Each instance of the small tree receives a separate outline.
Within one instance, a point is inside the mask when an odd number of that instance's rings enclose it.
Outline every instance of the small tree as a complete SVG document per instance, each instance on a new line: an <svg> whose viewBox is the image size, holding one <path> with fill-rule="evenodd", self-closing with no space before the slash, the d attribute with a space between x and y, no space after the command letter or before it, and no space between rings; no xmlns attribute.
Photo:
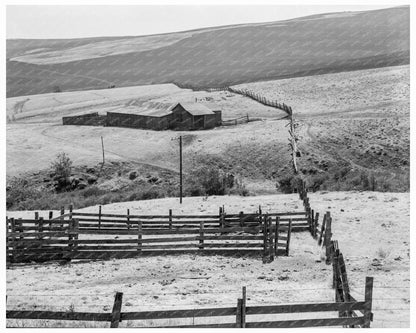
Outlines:
<svg viewBox="0 0 416 333"><path fill-rule="evenodd" d="M56 157L56 160L51 163L51 167L56 177L66 179L71 175L72 166L72 162L65 152L61 152L63 153L59 153Z"/></svg>

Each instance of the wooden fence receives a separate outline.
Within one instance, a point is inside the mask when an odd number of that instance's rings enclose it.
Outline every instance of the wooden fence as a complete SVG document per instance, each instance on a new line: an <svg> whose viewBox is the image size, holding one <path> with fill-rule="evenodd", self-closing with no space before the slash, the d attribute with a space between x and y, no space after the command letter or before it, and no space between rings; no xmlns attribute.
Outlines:
<svg viewBox="0 0 416 333"><path fill-rule="evenodd" d="M247 306L246 286L242 291L242 297L237 300L235 307L210 308L176 310L129 312L122 312L123 293L117 291L114 301L112 313L59 312L45 311L6 310L6 319L54 320L96 321L110 322L110 328L117 328L122 321L131 321L160 320L166 319L170 320L170 326L151 326L164 328L279 328L315 327L336 326L361 327L369 327L372 319L372 278L367 276L366 280L364 301L352 300L348 301L336 299L336 302L324 303L277 305ZM261 321L254 321L250 319L258 320L258 315L295 314L309 314L323 312L338 312L338 317L328 318L319 318L318 314L316 319L277 320ZM172 319L193 319L202 317L235 317L231 322L198 324L190 325L172 324ZM250 317L257 314L257 318Z"/></svg>
<svg viewBox="0 0 416 333"><path fill-rule="evenodd" d="M285 112L289 115L293 114L292 113L292 109L289 106L284 103L279 103L276 101L267 99L267 98L251 90L247 89L241 89L229 87L228 91L248 97L264 105L272 107L277 108Z"/></svg>
<svg viewBox="0 0 416 333"><path fill-rule="evenodd" d="M275 256L288 255L292 228L292 220L274 216L242 213L234 215L221 213L219 218L215 215L173 215L171 210L169 216L156 215L150 216L101 214L101 208L99 214L70 212L54 219L46 220L42 218L31 219L7 219L7 258L10 263L34 261L85 259L127 258L142 255L160 255L172 253L195 251L202 253L240 254L246 252L262 252L264 262L271 262Z"/></svg>
<svg viewBox="0 0 416 333"><path fill-rule="evenodd" d="M341 302L348 303L357 301L350 295L350 290L344 258L338 247L338 241L332 239L332 218L330 212L326 212L323 217L321 225L319 222L319 213L314 213L314 211L311 207L309 202L308 193L304 180L298 190L300 198L303 202L310 229L310 232L313 238L316 239L319 245L325 247L326 264L332 264L333 270L333 287L335 290L335 296L336 302ZM361 312L366 318L366 324L347 324L343 327L369 327L369 324L373 319L370 305L369 312ZM372 299L372 294L373 278L366 278L366 299ZM360 317L360 311L350 310L348 311L339 311L339 317Z"/></svg>

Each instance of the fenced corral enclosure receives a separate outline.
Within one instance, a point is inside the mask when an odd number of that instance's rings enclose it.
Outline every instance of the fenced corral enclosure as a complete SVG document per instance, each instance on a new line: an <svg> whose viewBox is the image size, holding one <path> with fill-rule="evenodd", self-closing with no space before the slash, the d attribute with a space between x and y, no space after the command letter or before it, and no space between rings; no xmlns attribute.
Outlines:
<svg viewBox="0 0 416 333"><path fill-rule="evenodd" d="M159 310L132 312L122 311L123 293L119 292L115 294L112 313L88 312L62 312L44 311L6 310L6 318L10 319L49 320L65 320L110 322L110 328L118 328L121 322L141 322L140 327L147 327L146 322L152 321L151 327L166 328L281 328L342 326L351 327L370 327L372 303L372 292L373 286L371 277L366 278L364 301L353 300L340 302L338 299L334 302L301 304L285 304L252 306L247 304L247 289L243 286L242 297L237 299L236 306L230 307L222 307L191 309ZM287 318L292 314L296 314L297 318L292 320L284 319L278 315L283 315ZM185 319L192 319L193 325L180 323ZM169 324L155 324L154 320L164 321L169 320ZM259 320L259 315L262 315L263 320Z"/></svg>
<svg viewBox="0 0 416 333"><path fill-rule="evenodd" d="M56 218L44 219L35 214L35 219L7 219L8 230L7 235L7 260L11 263L56 260L124 258L145 255L159 255L186 252L229 254L257 253L262 255L264 262L272 261L277 256L288 256L292 232L308 230L309 226L304 212L292 212L263 214L260 207L258 212L251 214L240 213L236 214L226 214L220 207L218 215L176 215L170 210L168 215L132 215L128 209L127 214L103 214L100 205L98 213L85 213L73 211L71 207L69 212Z"/></svg>

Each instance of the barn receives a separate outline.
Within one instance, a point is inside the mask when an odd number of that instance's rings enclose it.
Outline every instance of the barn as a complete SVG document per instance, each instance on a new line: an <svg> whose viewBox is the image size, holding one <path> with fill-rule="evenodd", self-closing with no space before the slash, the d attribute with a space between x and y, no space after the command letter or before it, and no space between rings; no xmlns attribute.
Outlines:
<svg viewBox="0 0 416 333"><path fill-rule="evenodd" d="M221 125L222 119L222 114L221 110L212 110L202 103L191 103L183 102L171 104L167 103L163 103L147 102L139 108L124 108L118 112L107 112L107 117L106 126L126 127L157 130L165 130L169 129L176 130L197 130L210 129Z"/></svg>

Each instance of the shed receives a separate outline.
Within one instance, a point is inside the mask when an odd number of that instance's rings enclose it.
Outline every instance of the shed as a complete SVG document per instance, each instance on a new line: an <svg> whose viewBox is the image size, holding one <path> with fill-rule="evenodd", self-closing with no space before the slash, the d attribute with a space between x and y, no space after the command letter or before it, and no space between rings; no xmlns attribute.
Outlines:
<svg viewBox="0 0 416 333"><path fill-rule="evenodd" d="M212 110L203 104L199 103L188 103L186 102L174 103L150 102L146 102L138 105L124 107L118 111L107 112L106 126L125 127L158 130L200 130L213 128L221 125L221 110Z"/></svg>

